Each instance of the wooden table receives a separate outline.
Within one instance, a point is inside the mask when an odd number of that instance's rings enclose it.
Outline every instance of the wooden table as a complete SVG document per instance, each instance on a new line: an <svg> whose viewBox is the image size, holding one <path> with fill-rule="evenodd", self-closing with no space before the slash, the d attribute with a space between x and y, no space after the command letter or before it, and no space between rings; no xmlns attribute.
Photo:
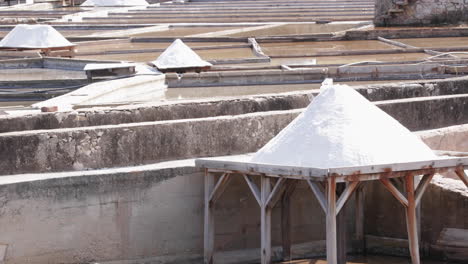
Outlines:
<svg viewBox="0 0 468 264"><path fill-rule="evenodd" d="M289 197L298 181L306 181L326 214L326 230L327 264L341 264L346 262L346 250L339 250L339 242L336 236L345 236L337 231L337 216L351 196L362 182L379 180L404 207L406 211L406 220L410 253L413 264L420 264L417 213L417 207L434 174L453 170L468 188L468 178L464 171L468 166L468 157L443 157L439 159L416 162L353 167L331 168L319 168L270 165L216 158L212 159L196 159L196 166L205 169L205 203L204 226L204 263L213 264L215 230L214 229L214 205L228 185L229 180L234 175L244 178L260 207L261 213L261 264L271 264L271 217L272 209L281 198ZM283 255L290 258L290 249L291 245L289 231L283 229ZM404 180L406 196L392 182L394 177ZM282 229L287 228L289 214L288 210L282 210ZM338 197L337 191L337 183L346 183L346 186ZM260 177L260 188L253 182L252 177ZM357 221L363 222L362 215L357 214ZM220 175L219 180L216 181L216 175ZM416 184L419 178L422 174L420 182ZM364 206L357 203L357 207ZM271 186L275 178L276 182Z"/></svg>

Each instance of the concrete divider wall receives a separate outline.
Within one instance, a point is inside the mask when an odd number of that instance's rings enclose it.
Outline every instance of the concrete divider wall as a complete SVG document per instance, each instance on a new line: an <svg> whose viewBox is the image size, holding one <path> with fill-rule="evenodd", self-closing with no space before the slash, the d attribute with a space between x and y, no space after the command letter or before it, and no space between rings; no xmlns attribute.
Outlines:
<svg viewBox="0 0 468 264"><path fill-rule="evenodd" d="M201 263L203 244L203 218L204 184L202 174L192 167L174 164L165 168L146 168L141 171L128 171L124 173L116 171L95 172L95 175L82 175L78 172L48 179L54 175L32 175L29 182L13 182L18 176L14 176L11 183L1 180L0 193L1 208L0 227L0 243L7 246L5 264L74 263L81 263L150 258L154 261L144 263ZM216 229L216 251L222 251L240 249L254 249L260 247L260 211L257 203L242 178L236 176L218 203L215 216L217 222ZM307 248L309 254L324 255L325 218L318 203L306 185L300 184L292 197L292 238L294 243L313 241L320 242L314 247ZM273 211L272 237L274 246L280 245L280 208L276 207ZM255 250L253 254L238 254L243 259L247 258L247 262L239 261L237 263L250 263L260 257L260 250ZM218 253L219 263L236 263L236 259L224 257ZM350 234L353 229L351 221L349 227Z"/></svg>
<svg viewBox="0 0 468 264"><path fill-rule="evenodd" d="M127 123L198 118L214 116L231 115L237 115L255 112L295 109L306 107L310 102L311 95L309 91L287 94L262 96L247 98L208 100L180 103L167 103L159 105L134 107L120 109L98 110L82 110L74 112L54 113L46 113L17 117L0 117L0 133L5 132L44 129L93 126Z"/></svg>
<svg viewBox="0 0 468 264"><path fill-rule="evenodd" d="M30 263L81 263L95 261L134 259L147 259L138 263L198 263L202 262L203 232L203 175L193 167L193 161L178 161L132 168L126 168L97 171L5 176L0 179L0 245L7 245L5 264ZM216 258L223 260L219 263L250 263L259 259L259 250L248 251L242 250L259 248L259 209L247 186L239 177L235 177L216 206ZM423 249L426 255L435 253L430 248L442 228L450 227L468 229L468 193L454 191L452 184L435 178L424 197L422 205ZM372 240L368 240L368 250L405 255L406 246L403 208L383 189L374 189L368 184L366 188L366 233L377 238L384 236L401 238L401 248L388 248L388 244L377 244ZM300 184L292 197L292 239L294 244L315 241L303 256L324 255L325 220L322 210L306 185ZM280 244L279 226L280 222L279 207L273 209L273 247ZM354 233L354 201L352 198L347 205L349 236ZM468 126L464 126L465 134L450 134L455 129L439 131L438 135L447 132L446 137L459 137L456 141L464 140L468 132ZM434 133L430 131L417 133L424 138ZM219 253L227 250L241 250L231 254Z"/></svg>
<svg viewBox="0 0 468 264"><path fill-rule="evenodd" d="M65 129L13 132L0 134L0 169L3 175L32 172L62 171L137 165L184 158L238 154L253 152L265 144L300 113L302 109L253 113L235 116L223 116L195 119L177 120ZM382 102L376 104L411 130L430 129L452 125L468 123L468 95L453 95L452 96L428 97Z"/></svg>
<svg viewBox="0 0 468 264"><path fill-rule="evenodd" d="M303 91L283 94L269 95L262 95L230 99L203 100L178 103L168 103L152 106L142 106L103 110L80 110L75 112L57 113L46 113L16 117L0 116L0 133L15 131L91 126L169 120L195 118L226 115L236 115L254 112L296 109L305 107L309 104L311 96L318 91ZM406 98L441 95L462 94L468 93L468 78L462 77L443 80L434 80L415 83L400 83L357 86L354 88L371 101L379 101Z"/></svg>

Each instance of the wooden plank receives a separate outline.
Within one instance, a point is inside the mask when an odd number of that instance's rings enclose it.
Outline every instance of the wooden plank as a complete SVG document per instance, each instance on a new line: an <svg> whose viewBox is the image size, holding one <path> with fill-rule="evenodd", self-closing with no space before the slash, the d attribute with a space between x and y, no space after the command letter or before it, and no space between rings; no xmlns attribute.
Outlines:
<svg viewBox="0 0 468 264"><path fill-rule="evenodd" d="M261 264L271 264L271 255L272 251L271 246L271 209L267 205L267 200L271 192L271 186L270 182L271 178L266 176L261 176Z"/></svg>
<svg viewBox="0 0 468 264"><path fill-rule="evenodd" d="M335 177L329 177L327 181L327 201L326 224L326 232L327 254L327 264L338 264L337 259L337 239L336 204L336 181Z"/></svg>
<svg viewBox="0 0 468 264"><path fill-rule="evenodd" d="M434 173L430 174L428 174L424 175L422 179L418 185L415 192L415 199L416 205L420 205L419 204L423 195L430 183L434 175Z"/></svg>
<svg viewBox="0 0 468 264"><path fill-rule="evenodd" d="M291 212L290 214L291 206L291 200L290 198L296 186L297 181L292 180L288 180L285 184L287 186L282 196L281 203L281 222L282 244L282 253L283 261L289 261L292 259L291 256Z"/></svg>
<svg viewBox="0 0 468 264"><path fill-rule="evenodd" d="M387 189L400 203L406 207L408 207L408 201L406 197L386 178L379 179Z"/></svg>
<svg viewBox="0 0 468 264"><path fill-rule="evenodd" d="M455 171L458 176L462 182L466 185L467 188L468 186L468 177L465 172L463 166L458 166Z"/></svg>
<svg viewBox="0 0 468 264"><path fill-rule="evenodd" d="M250 189L256 200L260 207L262 204L260 192L257 186L253 181L249 175L243 174L243 176L246 182Z"/></svg>
<svg viewBox="0 0 468 264"><path fill-rule="evenodd" d="M439 169L455 168L460 165L464 166L468 166L468 157L448 157L435 160L412 162L393 164L384 164L364 166L334 168L326 169L306 167L285 166L261 164L248 162L216 159L197 159L195 162L197 167L211 169L216 169L224 171L229 171L250 174L265 174L274 177L284 177L294 179L298 179L323 180L330 175L337 177L345 176L349 177L348 181L369 180L375 180L381 173L396 172L403 172L415 170L421 170L421 174L427 174L426 170ZM337 178L338 183L346 180ZM373 174L371 178L366 177L369 174Z"/></svg>
<svg viewBox="0 0 468 264"><path fill-rule="evenodd" d="M408 205L406 209L406 217L408 236L410 252L411 256L412 264L420 264L419 245L417 222L415 192L414 177L411 173L406 176L406 189L408 200Z"/></svg>
<svg viewBox="0 0 468 264"><path fill-rule="evenodd" d="M340 196L336 206L337 216L341 210L359 185L359 182L350 182Z"/></svg>
<svg viewBox="0 0 468 264"><path fill-rule="evenodd" d="M267 206L271 208L273 208L277 203L281 197L286 187L286 185L284 184L287 179L285 178L278 178L277 182L276 183L267 200L266 205Z"/></svg>
<svg viewBox="0 0 468 264"><path fill-rule="evenodd" d="M327 203L327 199L325 196L325 194L320 184L317 184L319 183L308 180L307 181L307 182L310 188L314 194L325 213L327 213L327 209L328 205Z"/></svg>
<svg viewBox="0 0 468 264"><path fill-rule="evenodd" d="M201 168L214 169L228 170L242 172L248 174L255 172L263 174L267 174L269 176L284 176L288 177L293 176L298 176L303 178L318 177L325 177L328 173L328 169L313 168L303 167L287 166L271 165L254 163L237 161L228 160L212 159L197 159L195 162L196 166Z"/></svg>
<svg viewBox="0 0 468 264"><path fill-rule="evenodd" d="M214 187L215 179L215 175L205 170L205 199L204 222L204 264L213 264L214 246L215 230L214 219L214 215L213 208L210 202L210 197L213 191Z"/></svg>
<svg viewBox="0 0 468 264"><path fill-rule="evenodd" d="M210 202L213 204L217 201L222 194L226 188L231 178L229 173L224 173L222 175L213 189L213 190L210 196Z"/></svg>
<svg viewBox="0 0 468 264"><path fill-rule="evenodd" d="M383 173L402 171L406 171L424 169L451 168L453 168L459 165L468 166L468 157L448 157L446 158L442 158L435 160L420 161L403 163L389 164L384 164L364 166L334 168L329 168L329 173L333 175L345 175L362 174Z"/></svg>

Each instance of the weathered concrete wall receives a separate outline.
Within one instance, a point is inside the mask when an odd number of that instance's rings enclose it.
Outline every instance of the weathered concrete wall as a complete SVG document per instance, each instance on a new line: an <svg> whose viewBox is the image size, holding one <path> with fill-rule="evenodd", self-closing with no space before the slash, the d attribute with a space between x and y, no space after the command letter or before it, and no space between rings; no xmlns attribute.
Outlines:
<svg viewBox="0 0 468 264"><path fill-rule="evenodd" d="M193 167L193 161L178 161L137 167L93 171L4 176L0 178L0 244L7 245L5 264L28 263L74 263L126 259L147 259L147 263L200 263L203 244L203 176ZM242 250L259 248L259 209L247 186L239 177L232 181L216 207L216 251L237 250L232 256L224 253L215 255L223 263L251 263L259 258L259 250L248 251ZM449 181L435 178L424 197L421 211L423 246L429 255L434 253L430 248L442 229L448 227L468 229L468 192L454 180ZM406 239L403 209L385 189L372 189L367 185L366 234L375 236L368 244L368 251L405 255ZM299 185L293 195L292 212L292 232L293 244L316 241L312 246L308 244L307 253L299 256L324 255L325 220L322 210L306 185ZM273 246L279 245L280 208L276 207L273 212ZM384 248L379 241L380 236L401 238L400 248ZM349 235L353 234L353 198L347 205ZM452 134L453 128L447 129L446 137L457 137L460 142L468 136L468 126L463 126L467 134ZM418 133L424 138L433 135L434 131ZM391 245L396 245L393 239Z"/></svg>
<svg viewBox="0 0 468 264"><path fill-rule="evenodd" d="M155 165L139 168L76 173L30 175L28 180L23 181L23 176L12 176L0 179L0 216L0 244L7 245L5 264L40 263L82 263L97 261L152 258L155 263L201 263L203 243L203 175L192 167L193 161ZM216 251L256 248L260 246L260 213L258 205L241 177L235 177L217 205L216 214ZM292 237L294 243L318 241L315 247L308 248L309 255L324 254L325 218L319 205L306 185L299 185L292 197ZM280 208L274 208L273 213L272 237L274 246L280 245ZM250 255L243 252L239 255L249 263L258 258L260 254L259 250ZM219 263L236 263L236 258L227 258L218 253ZM350 221L349 230L353 228Z"/></svg>
<svg viewBox="0 0 468 264"><path fill-rule="evenodd" d="M0 134L0 169L4 175L21 173L77 170L139 165L163 161L196 157L230 155L254 152L267 142L299 114L303 109L281 111L261 112L235 116L224 116L194 119L163 121L65 129L12 132ZM448 96L424 97L412 99L403 99L378 102L377 105L412 130L432 129L451 125L468 123L468 95L450 95Z"/></svg>
<svg viewBox="0 0 468 264"><path fill-rule="evenodd" d="M0 116L0 133L16 131L96 126L129 123L196 118L230 115L237 115L258 112L296 109L305 107L310 103L310 99L317 91L294 92L274 95L262 95L232 99L199 100L181 103L167 103L151 106L122 107L117 109L99 110L86 109L73 112L55 113L45 113L16 117ZM433 80L405 83L381 84L361 86L356 86L355 89L371 101L378 101L429 96L460 94L468 93L468 77L463 77L440 80Z"/></svg>
<svg viewBox="0 0 468 264"><path fill-rule="evenodd" d="M374 23L379 26L421 25L436 25L446 23L453 24L468 21L468 3L464 0L390 0L377 0L376 3Z"/></svg>

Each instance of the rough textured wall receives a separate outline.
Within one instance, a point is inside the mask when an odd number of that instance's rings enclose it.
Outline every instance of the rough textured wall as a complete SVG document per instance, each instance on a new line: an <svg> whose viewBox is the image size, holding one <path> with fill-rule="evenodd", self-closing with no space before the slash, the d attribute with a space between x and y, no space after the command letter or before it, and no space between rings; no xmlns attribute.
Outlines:
<svg viewBox="0 0 468 264"><path fill-rule="evenodd" d="M448 23L451 24L468 21L468 2L465 0L377 0L376 5L374 23L378 26L420 25L435 25Z"/></svg>
<svg viewBox="0 0 468 264"><path fill-rule="evenodd" d="M163 168L152 166L126 171L122 169L98 171L84 175L78 172L61 175L31 175L30 181L23 182L16 177L0 183L0 245L7 245L5 262L2 261L0 248L0 263L10 264L79 263L152 258L152 260L138 263L202 263L204 186L203 175L187 161L176 164L170 164ZM214 258L223 258L216 263L232 263L244 259L236 263L254 263L259 256L260 236L260 210L256 201L240 175L235 176L217 204L215 213L216 225L216 252L232 250L253 249L253 254L237 253L235 258L224 257L218 253ZM298 186L292 196L292 239L294 243L317 241L314 247L309 246L306 251L324 255L325 219L322 209L305 183ZM280 208L275 206L272 217L272 232L273 246L280 246ZM353 232L352 220L347 230ZM353 218L351 201L350 213L348 217Z"/></svg>

